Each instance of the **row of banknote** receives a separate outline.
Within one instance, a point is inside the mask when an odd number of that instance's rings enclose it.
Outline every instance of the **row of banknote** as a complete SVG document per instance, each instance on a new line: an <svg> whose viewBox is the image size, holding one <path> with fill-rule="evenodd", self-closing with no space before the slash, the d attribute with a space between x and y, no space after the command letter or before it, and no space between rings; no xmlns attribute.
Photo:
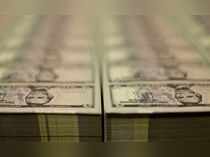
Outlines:
<svg viewBox="0 0 210 157"><path fill-rule="evenodd" d="M208 52L209 33L210 25L208 21L210 17L203 16L169 17L125 16L96 17L86 18L68 15L48 16L27 15L19 17L1 17L2 24L0 28L1 35L0 42L0 140L12 141L17 140L56 141L86 142L93 141L150 141L173 140L210 140L208 133L210 129L210 117L208 113L210 109L210 58Z"/></svg>

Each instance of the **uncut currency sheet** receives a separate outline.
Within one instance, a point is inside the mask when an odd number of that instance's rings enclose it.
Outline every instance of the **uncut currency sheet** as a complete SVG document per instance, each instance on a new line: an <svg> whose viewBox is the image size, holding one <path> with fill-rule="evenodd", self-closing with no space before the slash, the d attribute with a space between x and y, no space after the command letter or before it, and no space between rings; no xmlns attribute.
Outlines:
<svg viewBox="0 0 210 157"><path fill-rule="evenodd" d="M143 113L195 112L206 112L210 111L210 95L209 91L210 87L210 75L209 64L200 52L185 38L180 35L174 27L161 18L138 16L130 17L123 16L119 17L107 18L105 27L103 29L105 37L104 47L105 49L103 67L103 80L105 112L108 114L119 114L124 113L128 114Z"/></svg>
<svg viewBox="0 0 210 157"><path fill-rule="evenodd" d="M17 24L8 30L9 34L2 38L1 44L0 59L0 113L60 113L97 114L101 114L100 79L98 61L96 57L95 43L92 31L92 24L87 22L86 19L77 19L77 17L67 16L25 16L17 18Z"/></svg>

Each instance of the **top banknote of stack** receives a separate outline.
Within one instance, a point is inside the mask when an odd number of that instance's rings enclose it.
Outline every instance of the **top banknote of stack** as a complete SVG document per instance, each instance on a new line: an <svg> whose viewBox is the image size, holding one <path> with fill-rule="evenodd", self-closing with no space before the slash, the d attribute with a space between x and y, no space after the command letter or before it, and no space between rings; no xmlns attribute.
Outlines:
<svg viewBox="0 0 210 157"><path fill-rule="evenodd" d="M187 35L183 33L184 26L187 22L176 21L178 19L139 16L127 17L123 15L105 19L103 30L105 38L104 39L104 49L103 74L103 85L105 110L106 114L111 114L128 113L132 114L139 113L157 113L180 112L203 112L210 111L210 60L195 44L190 41L189 32ZM187 30L194 29L194 33L196 28L187 26ZM190 39L193 40L197 40L195 36Z"/></svg>
<svg viewBox="0 0 210 157"><path fill-rule="evenodd" d="M94 37L92 33L92 28L91 23L83 19L69 16L35 16L25 15L27 16L15 17L2 17L2 24L5 20L5 26L1 27L0 58L0 112L7 113L72 113L81 113L100 114L100 90L98 64L95 52L95 46Z"/></svg>

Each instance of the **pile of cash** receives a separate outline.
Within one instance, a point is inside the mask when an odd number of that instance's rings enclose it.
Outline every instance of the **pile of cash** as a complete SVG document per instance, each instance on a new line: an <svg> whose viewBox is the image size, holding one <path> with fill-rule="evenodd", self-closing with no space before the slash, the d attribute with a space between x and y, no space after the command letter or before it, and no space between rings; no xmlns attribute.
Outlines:
<svg viewBox="0 0 210 157"><path fill-rule="evenodd" d="M137 16L133 17L120 17L108 18L104 25L104 48L107 53L104 53L103 68L103 86L105 113L105 129L106 127L105 137L106 141L158 141L179 140L183 141L192 140L210 140L208 133L210 130L209 121L210 123L210 114L198 114L200 112L210 111L209 100L210 81L209 83L210 73L209 64L187 38L178 33L177 29L172 27L168 22L160 18L154 17Z"/></svg>
<svg viewBox="0 0 210 157"><path fill-rule="evenodd" d="M59 141L79 142L82 141L102 141L100 85L98 66L98 62L95 53L94 37L91 32L90 23L82 19L73 18L68 16L26 16L22 17L17 17L16 25L12 27L1 41L0 62L1 66L0 75L0 112L2 113L0 117L0 139L8 141L12 140Z"/></svg>
<svg viewBox="0 0 210 157"><path fill-rule="evenodd" d="M186 141L199 140L206 141L210 140L210 57L209 52L210 30L209 16L158 17L138 16L109 16L84 18L78 15L27 15L14 17L0 16L0 137L0 141L39 141L43 142L56 141L79 142L97 142L142 141L146 142L161 141Z"/></svg>

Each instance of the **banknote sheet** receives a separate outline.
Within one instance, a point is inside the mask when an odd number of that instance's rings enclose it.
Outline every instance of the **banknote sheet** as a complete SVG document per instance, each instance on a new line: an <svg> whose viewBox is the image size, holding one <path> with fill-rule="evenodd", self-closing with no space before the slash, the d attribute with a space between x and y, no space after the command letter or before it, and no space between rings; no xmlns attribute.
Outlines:
<svg viewBox="0 0 210 157"><path fill-rule="evenodd" d="M104 137L105 141L112 142L146 142L169 141L208 141L210 138L208 134L209 130L209 113L210 109L209 98L209 78L210 78L208 45L209 39L206 32L200 33L205 30L201 28L201 17L196 16L179 18L175 17L157 17L135 16L117 16L107 18L102 25L104 37L103 48L103 62L102 62L104 110L104 123L105 127Z"/></svg>
<svg viewBox="0 0 210 157"><path fill-rule="evenodd" d="M26 16L20 17L15 27L10 30L6 37L2 39L0 58L0 99L1 113L66 113L101 114L100 79L98 61L96 57L94 37L92 30L91 24L82 19L77 19L70 16Z"/></svg>
<svg viewBox="0 0 210 157"><path fill-rule="evenodd" d="M80 17L67 15L47 16L28 15L7 18L1 17L2 23L0 29L0 140L9 141L19 140L28 141L65 141L78 142L101 141L137 141L200 140L209 140L210 122L210 78L209 31L210 27L209 16L158 17L140 16L114 16L94 17L86 19Z"/></svg>
<svg viewBox="0 0 210 157"><path fill-rule="evenodd" d="M14 17L16 22L13 20L12 26L7 28L0 41L0 124L0 141L17 141L66 142L98 142L102 141L101 98L101 93L99 67L98 59L96 53L96 49L94 33L92 33L92 23L85 20L76 18L71 16L38 16L26 15L28 16Z"/></svg>
<svg viewBox="0 0 210 157"><path fill-rule="evenodd" d="M104 34L106 35L104 39L104 47L105 49L103 65L103 82L105 113L156 113L179 112L205 112L210 111L209 99L209 81L210 75L209 64L199 52L190 43L190 42L178 34L176 29L172 27L169 27L169 24L160 18L150 18L143 16L138 16L134 17L121 17L109 18L104 24ZM113 44L109 44L111 40Z"/></svg>

